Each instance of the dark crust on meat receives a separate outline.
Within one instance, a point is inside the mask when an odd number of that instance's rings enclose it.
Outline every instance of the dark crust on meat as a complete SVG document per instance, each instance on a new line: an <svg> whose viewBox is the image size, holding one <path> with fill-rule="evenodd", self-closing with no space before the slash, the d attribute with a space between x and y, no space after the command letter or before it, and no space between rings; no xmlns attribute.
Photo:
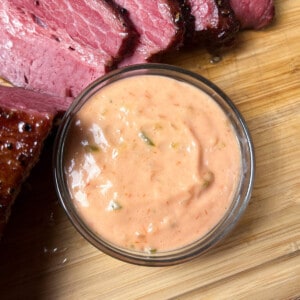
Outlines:
<svg viewBox="0 0 300 300"><path fill-rule="evenodd" d="M212 29L210 41L211 46L215 47L214 45L214 41L216 41L216 44L227 46L231 45L236 35L240 28L240 24L238 20L237 20L233 11L229 3L229 0L217 0L216 2L218 6L219 10L219 19L220 21L217 29Z"/></svg>
<svg viewBox="0 0 300 300"><path fill-rule="evenodd" d="M110 0L105 0L106 4L107 3L111 6L114 11L117 18L122 21L123 26L128 30L128 32L127 36L123 41L122 47L120 49L118 58L116 58L113 64L112 69L116 67L117 67L118 62L122 60L123 58L132 54L138 42L138 39L139 35L135 28L135 27L129 17L127 10L120 6L115 3L114 1Z"/></svg>
<svg viewBox="0 0 300 300"><path fill-rule="evenodd" d="M178 1L171 0L167 1L170 8L170 11L172 15L174 23L176 26L176 34L172 42L169 46L169 49L175 48L177 49L183 45L184 39L185 28L184 19L179 1Z"/></svg>
<svg viewBox="0 0 300 300"><path fill-rule="evenodd" d="M45 113L41 114L38 113L34 114L0 107L0 237L10 214L11 207L20 189L21 185L27 177L30 171L37 161L41 151L44 140L48 135L52 125L53 115Z"/></svg>
<svg viewBox="0 0 300 300"><path fill-rule="evenodd" d="M191 8L189 3L185 0L179 0L180 5L184 24L185 31L184 38L184 43L185 45L190 43L190 42L193 38L195 34L195 18L191 13Z"/></svg>
<svg viewBox="0 0 300 300"><path fill-rule="evenodd" d="M157 53L148 59L149 62L155 62L160 60L161 59L161 55L169 51L176 50L180 48L184 45L185 27L185 17L184 17L181 5L180 0L166 0L167 5L168 4L175 28L176 28L176 34L175 34L173 39L170 43L168 47L162 51L158 53Z"/></svg>
<svg viewBox="0 0 300 300"><path fill-rule="evenodd" d="M230 46L234 43L236 35L240 29L240 24L235 15L229 3L229 0L215 0L219 11L219 21L218 26L214 28L210 28L202 32L195 32L195 38L194 42L198 44L203 44L207 48L210 53L217 55L222 48L225 48Z"/></svg>

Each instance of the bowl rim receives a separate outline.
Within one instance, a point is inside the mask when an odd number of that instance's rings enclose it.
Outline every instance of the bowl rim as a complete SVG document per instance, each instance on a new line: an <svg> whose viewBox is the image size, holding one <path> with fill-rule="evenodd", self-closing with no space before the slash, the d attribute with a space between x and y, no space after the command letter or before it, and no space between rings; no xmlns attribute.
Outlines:
<svg viewBox="0 0 300 300"><path fill-rule="evenodd" d="M103 252L122 261L138 265L151 266L168 266L184 262L196 257L207 252L211 247L216 245L228 235L236 225L246 209L250 200L253 188L255 176L255 154L252 139L249 130L243 117L235 105L227 95L216 85L206 78L201 75L186 69L177 66L159 63L147 63L145 64L134 65L114 70L94 81L77 96L63 117L55 138L52 161L53 165L53 173L55 188L59 201L72 224L83 237L94 246ZM154 253L148 253L126 249L113 245L92 232L77 213L67 189L67 185L64 181L63 162L63 152L67 130L73 117L89 98L102 86L130 76L137 76L144 71L143 75L161 75L189 83L192 81L202 86L196 86L210 96L222 109L232 124L232 118L236 118L234 128L236 135L238 135L237 129L243 134L245 145L241 145L241 141L239 139L240 148L246 147L247 163L247 169L242 171L246 172L247 178L247 185L242 199L233 199L231 206L221 220L208 233L198 240L186 246L173 250ZM237 190L240 190L244 179L241 179Z"/></svg>

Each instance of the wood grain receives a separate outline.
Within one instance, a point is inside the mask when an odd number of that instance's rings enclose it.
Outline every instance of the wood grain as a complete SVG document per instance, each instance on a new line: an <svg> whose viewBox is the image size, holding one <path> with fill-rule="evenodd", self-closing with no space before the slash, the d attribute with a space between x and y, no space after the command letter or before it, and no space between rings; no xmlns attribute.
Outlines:
<svg viewBox="0 0 300 300"><path fill-rule="evenodd" d="M18 199L0 247L0 299L265 299L300 299L300 92L300 0L284 0L275 2L277 10L276 22L265 30L257 32L249 31L240 34L235 48L223 55L221 62L212 64L208 53L201 49L176 53L164 58L164 62L184 67L207 77L224 90L237 106L246 120L253 138L256 154L256 177L253 195L247 211L234 231L224 242L204 256L182 265L160 268L141 267L127 264L106 256L87 243L73 228L58 203L53 188L50 157L53 140L49 140L40 162L25 185Z"/></svg>

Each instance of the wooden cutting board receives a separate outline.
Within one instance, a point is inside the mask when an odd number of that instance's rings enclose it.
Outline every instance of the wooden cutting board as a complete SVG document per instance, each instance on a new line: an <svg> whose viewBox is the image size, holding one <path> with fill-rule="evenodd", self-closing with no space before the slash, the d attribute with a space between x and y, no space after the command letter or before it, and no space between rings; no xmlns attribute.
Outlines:
<svg viewBox="0 0 300 300"><path fill-rule="evenodd" d="M13 213L0 246L0 299L211 299L300 299L300 70L300 0L277 0L276 4L277 12L276 22L266 30L258 32L249 31L241 33L236 47L224 55L219 63L211 64L209 55L202 49L177 53L166 58L164 62L181 66L205 76L214 82L228 94L245 117L252 135L256 152L256 178L253 195L249 206L239 225L224 242L204 256L180 265L161 268L140 267L121 262L107 256L88 244L73 228L57 201L53 187L51 171L51 161L52 139L49 140L40 162L25 185L14 207Z"/></svg>

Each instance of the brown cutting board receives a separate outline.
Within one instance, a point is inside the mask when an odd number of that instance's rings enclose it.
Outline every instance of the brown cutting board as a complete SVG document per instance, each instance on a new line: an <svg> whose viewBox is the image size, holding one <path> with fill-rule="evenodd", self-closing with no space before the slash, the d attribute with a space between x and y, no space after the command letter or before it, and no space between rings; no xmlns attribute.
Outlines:
<svg viewBox="0 0 300 300"><path fill-rule="evenodd" d="M233 232L224 242L204 256L187 263L171 267L157 268L134 266L115 260L100 252L86 242L71 225L57 201L53 187L51 171L51 161L52 139L48 141L42 159L25 185L14 207L13 213L0 246L0 299L213 299L300 299L300 73L300 0L277 0L276 4L277 12L276 22L266 30L258 32L249 31L240 33L236 47L223 55L220 63L212 64L210 55L201 49L177 53L165 58L164 62L181 66L205 76L214 82L228 94L245 117L253 138L256 154L256 178L253 195L249 206L241 221Z"/></svg>

